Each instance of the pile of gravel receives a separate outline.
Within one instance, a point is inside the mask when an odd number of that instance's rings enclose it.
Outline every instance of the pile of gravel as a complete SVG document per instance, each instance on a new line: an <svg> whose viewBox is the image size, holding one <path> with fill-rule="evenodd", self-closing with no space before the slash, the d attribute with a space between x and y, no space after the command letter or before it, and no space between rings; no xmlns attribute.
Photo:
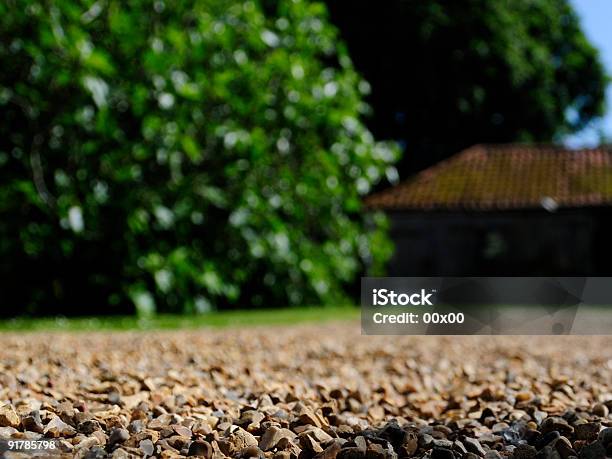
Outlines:
<svg viewBox="0 0 612 459"><path fill-rule="evenodd" d="M56 456L86 458L171 457L304 459L501 458L601 459L612 456L612 338L540 337L361 337L356 324L159 333L39 334L3 334L0 352L0 440L52 441L56 448L34 451L7 450L7 441L0 442L4 457Z"/></svg>

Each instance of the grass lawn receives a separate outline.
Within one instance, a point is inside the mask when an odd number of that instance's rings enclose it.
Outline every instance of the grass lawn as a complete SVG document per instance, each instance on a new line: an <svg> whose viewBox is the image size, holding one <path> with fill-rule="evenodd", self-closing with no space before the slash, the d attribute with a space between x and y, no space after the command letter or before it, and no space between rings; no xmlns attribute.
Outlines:
<svg viewBox="0 0 612 459"><path fill-rule="evenodd" d="M154 330L211 327L279 325L286 325L309 322L318 322L352 320L358 320L360 313L360 309L352 306L336 306L332 307L304 307L277 309L243 310L216 312L212 312L200 315L174 315L162 314L149 318L138 318L134 316L109 316L64 318L66 317L36 318L20 318L0 320L0 331L86 331L109 330Z"/></svg>

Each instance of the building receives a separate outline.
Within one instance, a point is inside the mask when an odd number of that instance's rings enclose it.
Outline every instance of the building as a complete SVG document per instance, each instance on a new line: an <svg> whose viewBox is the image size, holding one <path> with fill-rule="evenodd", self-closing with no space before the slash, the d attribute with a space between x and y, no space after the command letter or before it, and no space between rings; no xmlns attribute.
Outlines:
<svg viewBox="0 0 612 459"><path fill-rule="evenodd" d="M505 275L612 275L612 147L572 150L554 146L508 144L504 145L476 145L421 172L396 186L370 196L366 200L367 209L385 211L390 217L392 238L396 246L395 253L389 265L389 275L417 276L442 275L450 276Z"/></svg>

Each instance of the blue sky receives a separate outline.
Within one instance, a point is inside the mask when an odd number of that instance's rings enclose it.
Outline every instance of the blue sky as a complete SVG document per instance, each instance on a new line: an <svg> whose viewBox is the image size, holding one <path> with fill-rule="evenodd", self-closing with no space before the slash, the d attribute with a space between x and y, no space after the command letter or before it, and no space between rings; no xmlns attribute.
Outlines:
<svg viewBox="0 0 612 459"><path fill-rule="evenodd" d="M601 57L608 73L612 75L612 0L570 0L577 12L581 20L585 33L590 40L600 51ZM612 137L612 85L607 90L607 116L601 121L600 126L604 131L608 137ZM586 145L592 145L597 142L597 137L593 129L587 129L586 131L571 138L568 143L575 146Z"/></svg>

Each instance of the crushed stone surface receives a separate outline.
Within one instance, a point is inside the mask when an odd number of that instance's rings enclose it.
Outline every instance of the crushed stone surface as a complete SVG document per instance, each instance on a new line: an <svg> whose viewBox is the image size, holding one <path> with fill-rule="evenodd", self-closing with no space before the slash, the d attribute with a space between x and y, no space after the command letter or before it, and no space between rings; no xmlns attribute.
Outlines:
<svg viewBox="0 0 612 459"><path fill-rule="evenodd" d="M5 457L66 457L89 458L173 457L306 459L503 458L603 459L612 455L612 337L375 337L361 336L357 323L160 332L40 333L0 334L0 456Z"/></svg>

